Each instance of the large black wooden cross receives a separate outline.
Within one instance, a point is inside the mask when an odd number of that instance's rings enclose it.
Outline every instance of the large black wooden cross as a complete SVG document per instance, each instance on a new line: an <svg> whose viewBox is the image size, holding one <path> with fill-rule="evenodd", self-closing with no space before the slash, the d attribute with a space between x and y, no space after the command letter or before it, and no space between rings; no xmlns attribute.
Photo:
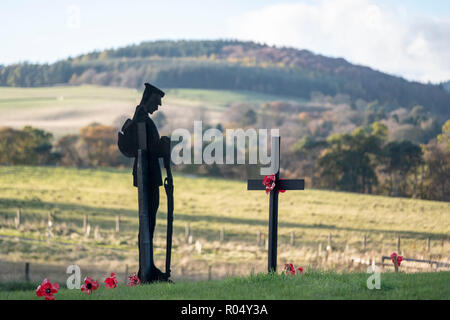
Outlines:
<svg viewBox="0 0 450 320"><path fill-rule="evenodd" d="M276 154L272 158L279 162L276 165L277 170L275 173L275 185L274 189L270 191L269 210L269 215L268 260L268 272L276 272L277 262L277 238L278 216L278 197L279 193L278 190L304 190L304 179L285 179L281 180L279 179L280 155L280 136L277 137L272 137L272 150L271 152ZM256 180L250 179L248 182L247 190L265 190L266 188L262 181L263 180Z"/></svg>

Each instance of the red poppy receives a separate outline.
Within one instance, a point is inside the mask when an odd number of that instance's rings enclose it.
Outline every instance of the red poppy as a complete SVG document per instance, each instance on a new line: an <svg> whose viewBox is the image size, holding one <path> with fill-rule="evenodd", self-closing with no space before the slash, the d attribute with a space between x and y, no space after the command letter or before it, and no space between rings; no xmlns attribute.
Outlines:
<svg viewBox="0 0 450 320"><path fill-rule="evenodd" d="M291 264L285 264L285 268L284 269L285 273L293 275L295 275L296 272L295 269L294 265L290 263Z"/></svg>
<svg viewBox="0 0 450 320"><path fill-rule="evenodd" d="M52 284L49 279L45 278L42 283L38 287L36 291L36 295L40 297L45 297L45 300L54 300L54 294L58 293L59 288L59 284L58 283L54 283Z"/></svg>
<svg viewBox="0 0 450 320"><path fill-rule="evenodd" d="M302 274L303 272L303 268L302 267L298 267L297 270L299 274Z"/></svg>
<svg viewBox="0 0 450 320"><path fill-rule="evenodd" d="M117 287L118 282L114 273L111 273L110 277L106 278L104 282L105 282L105 287L109 289Z"/></svg>
<svg viewBox="0 0 450 320"><path fill-rule="evenodd" d="M135 286L140 284L141 283L139 278L138 278L136 274L132 275L134 276L128 276L128 281L127 286Z"/></svg>
<svg viewBox="0 0 450 320"><path fill-rule="evenodd" d="M393 253L392 253L390 257L391 257L392 262L395 263L394 258L395 257L397 257L397 262L398 266L400 266L403 259L403 256L396 255L398 254L395 252Z"/></svg>
<svg viewBox="0 0 450 320"><path fill-rule="evenodd" d="M265 185L266 189L266 194L267 194L275 188L275 176L276 175L272 174L268 176L265 176L262 183ZM280 189L277 191L283 193L287 190L283 190ZM279 180L281 180L280 178Z"/></svg>
<svg viewBox="0 0 450 320"><path fill-rule="evenodd" d="M84 280L84 284L81 287L81 291L85 292L86 294L90 294L93 292L91 291L97 290L99 286L98 282L94 280L87 276Z"/></svg>
<svg viewBox="0 0 450 320"><path fill-rule="evenodd" d="M264 178L262 183L265 185L266 189L266 194L267 194L274 189L275 185L275 176L273 173L272 175L266 176Z"/></svg>

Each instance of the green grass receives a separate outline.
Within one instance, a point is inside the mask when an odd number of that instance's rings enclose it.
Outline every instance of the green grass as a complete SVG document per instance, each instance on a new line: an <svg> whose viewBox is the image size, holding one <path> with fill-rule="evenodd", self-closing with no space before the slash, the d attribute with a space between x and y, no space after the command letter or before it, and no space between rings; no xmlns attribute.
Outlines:
<svg viewBox="0 0 450 320"><path fill-rule="evenodd" d="M86 169L18 166L14 167L0 167L0 260L20 263L27 261L36 264L51 264L60 269L63 277L66 265L76 262L84 269L96 265L100 274L107 272L123 272L125 263L130 266L130 272L134 272L137 262L137 239L138 225L136 188L132 187L131 169ZM342 270L349 270L349 259L360 258L380 260L382 255L389 255L396 250L397 236L401 236L402 255L413 258L429 258L446 261L450 255L449 244L445 241L450 234L450 203L316 190L290 191L280 195L278 239L278 265L291 262L298 266ZM268 196L263 192L247 191L245 182L211 178L185 176L175 174L175 209L173 259L173 269L176 277L182 278L189 274L206 277L209 264L214 267L213 279L239 274L248 275L250 267L257 272L265 271L267 252L264 246L256 246L256 235L258 231L267 236L268 220ZM166 198L162 188L155 240L156 260L162 264L165 252ZM194 240L203 244L201 253L196 251L194 244L187 244L184 235L186 223L190 225ZM88 215L92 228L89 238L82 234L83 215ZM324 254L329 234L332 235L333 255L324 263ZM47 241L47 218L50 211L54 216L53 236ZM17 230L14 226L14 217L19 207L22 211L22 224ZM121 219L121 234L114 233L116 215ZM224 227L226 242L219 243L219 233ZM431 252L425 252L426 240L429 236L431 240ZM292 231L297 239L295 247L289 246ZM39 275L35 274L37 280L47 275L43 266ZM367 249L362 250L363 235L367 235ZM99 226L99 238L94 238L94 227ZM322 254L316 250L322 244ZM410 263L404 263L406 269Z"/></svg>
<svg viewBox="0 0 450 320"><path fill-rule="evenodd" d="M279 219L280 235L283 240L292 231L297 233L303 244L325 240L330 232L335 236L336 244L343 244L347 241L351 241L351 235L368 234L368 242L381 236L391 237L395 243L396 235L401 235L404 241L425 240L429 235L434 241L450 235L450 226L447 222L450 214L450 204L443 202L376 196L339 192L312 190L292 191L280 195L280 208ZM55 212L58 219L68 222L81 222L82 214L89 214L91 223L96 224L103 228L113 228L116 215L120 213L126 230L137 227L137 191L131 184L131 169L87 169L40 167L2 167L0 169L0 208L2 215L12 218L17 208L22 207L24 219L39 219L46 218L49 211ZM245 182L222 179L176 175L175 180L175 228L184 228L185 223L189 222L192 228L201 231L205 237L215 238L223 226L228 234L240 240L252 240L258 230L266 231L267 222L268 198L264 192L247 191ZM166 209L165 196L162 188L160 210L164 214Z"/></svg>
<svg viewBox="0 0 450 320"><path fill-rule="evenodd" d="M232 278L221 281L201 281L193 283L183 282L172 284L163 283L133 287L128 287L121 285L114 289L105 289L102 283L100 288L89 296L79 290L70 290L62 288L55 296L57 300L72 299L80 300L105 299L146 299L153 300L180 299L232 299L241 300L264 299L411 299L450 299L450 272L405 274L401 273L382 273L381 278L381 289L369 290L366 285L368 274L362 273L349 273L339 274L332 272L308 271L302 275L295 276L273 275L265 275L261 274L243 278ZM3 291L0 286L0 299L42 299L35 295L34 290L23 290L23 286L16 290Z"/></svg>
<svg viewBox="0 0 450 320"><path fill-rule="evenodd" d="M6 282L0 282L0 294L1 292L10 291L26 291L35 290L39 284L38 282L14 281L10 281Z"/></svg>
<svg viewBox="0 0 450 320"><path fill-rule="evenodd" d="M365 286L367 265L348 264L353 257L374 258L378 263L382 255L387 255L396 250L397 234L402 237L402 254L408 257L427 257L445 261L449 256L449 245L441 241L450 234L448 221L450 210L449 203L315 190L289 191L280 195L278 257L278 267L290 262L311 270L331 269L343 273L311 271L301 277L291 278L259 276L235 278L236 275L247 276L252 269L255 273L265 272L267 252L264 246L255 245L256 233L260 231L267 235L268 217L268 198L264 192L246 191L246 182L209 178L184 176L175 174L175 212L172 274L177 283L174 287L163 284L134 288L120 288L110 291L102 289L91 297L74 291L62 290L57 299L157 299L335 299L414 299L449 298L449 272L406 274L382 273L382 291L370 291ZM131 184L131 169L87 169L18 166L14 167L0 167L0 277L2 281L23 279L23 262L31 262L31 278L36 283L46 277L64 284L66 277L65 270L69 264L78 264L82 270L82 277L89 275L102 281L109 272L114 272L123 280L125 264L129 265L128 274L136 272L138 259L137 244L138 221L137 214L137 191ZM163 267L165 239L166 199L162 189L155 241L155 257L158 266ZM33 291L23 285L6 283L0 287L0 299L34 299ZM189 223L194 239L202 244L202 253L197 252L194 244L187 244L184 237L185 223ZM53 236L47 240L47 219L49 211L54 214ZM82 219L87 213L92 230L89 237L83 236ZM325 264L323 255L330 232L333 252ZM13 220L18 208L22 210L22 225L16 230ZM119 213L121 217L121 234L114 233L115 219ZM207 278L208 266L212 266L212 282L198 281ZM296 247L289 246L291 231L296 234ZM427 236L431 238L431 252L424 253ZM218 241L221 228L224 228L226 241L222 244ZM367 234L367 250L362 250L362 236ZM400 271L410 272L408 262L403 262ZM93 238L93 228L99 226L99 239ZM319 242L323 248L322 256L317 251Z"/></svg>

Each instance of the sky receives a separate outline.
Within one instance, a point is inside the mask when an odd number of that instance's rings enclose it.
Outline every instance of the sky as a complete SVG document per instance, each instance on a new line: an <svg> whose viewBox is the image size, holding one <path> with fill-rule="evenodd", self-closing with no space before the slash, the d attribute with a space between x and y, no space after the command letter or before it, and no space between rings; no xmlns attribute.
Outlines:
<svg viewBox="0 0 450 320"><path fill-rule="evenodd" d="M377 70L416 81L437 83L450 80L450 0L423 1L419 0L292 0L279 1L267 0L188 1L174 0L154 1L54 0L29 1L21 0L1 0L0 5L0 64L6 65L23 61L47 63L88 52L154 40L169 39L237 39L310 50L315 53L333 57L341 57L352 63L365 65Z"/></svg>

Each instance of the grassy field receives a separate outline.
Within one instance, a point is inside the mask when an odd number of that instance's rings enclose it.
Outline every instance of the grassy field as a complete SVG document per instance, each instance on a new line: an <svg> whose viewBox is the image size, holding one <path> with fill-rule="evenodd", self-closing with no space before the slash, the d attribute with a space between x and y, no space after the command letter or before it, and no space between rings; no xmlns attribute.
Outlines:
<svg viewBox="0 0 450 320"><path fill-rule="evenodd" d="M116 290L100 290L93 297L62 288L58 299L268 299L373 299L416 299L449 298L449 272L408 273L422 271L435 271L431 266L404 262L400 270L407 274L392 274L390 264L383 269L382 291L371 291L366 288L366 267L373 262L380 263L381 256L397 251L397 237L401 237L401 254L409 258L430 259L446 262L450 260L450 207L449 203L316 190L292 191L280 195L278 255L279 270L285 262L311 269L302 277L286 278L281 276L247 275L265 272L267 264L268 197L264 192L246 191L246 182L175 174L175 212L172 271L176 286L161 284L136 288L121 287ZM49 167L0 167L0 299L35 299L33 287L45 277L64 283L67 278L66 269L71 263L81 266L83 277L87 275L103 280L110 272L115 272L122 284L127 274L136 273L138 260L137 241L138 226L136 189L132 185L131 168L117 169L84 169ZM31 125L53 132L57 138L68 133L76 133L81 127L93 122L117 125L126 117L131 117L142 93L133 89L90 86L62 86L45 88L0 88L0 126L21 127ZM254 104L291 98L244 92L220 90L170 89L164 99L162 110L172 121L160 131L163 136L175 128L192 126L192 119L206 119L212 124L223 120L224 111L232 104L244 102ZM166 198L162 187L155 243L155 260L162 270L165 253ZM30 262L30 282L24 282L24 262ZM22 222L17 227L14 220L20 208ZM83 216L88 216L89 232L83 229ZM115 231L116 217L120 217L120 232ZM184 237L187 225L190 230L190 239ZM430 251L426 250L427 239L431 240ZM226 240L219 241L222 229ZM261 233L261 241L257 242L257 233ZM295 244L291 244L291 236L295 235ZM363 249L363 237L368 244Z"/></svg>
<svg viewBox="0 0 450 320"><path fill-rule="evenodd" d="M183 88L179 89L171 89L167 90L167 97L169 102L174 102L176 101L181 103L194 102L194 105L203 106L207 108L226 108L233 104L240 103L258 104L270 101L282 101L305 102L304 100L297 97L282 96L276 95L265 94L248 91L213 90L205 89L190 89Z"/></svg>
<svg viewBox="0 0 450 320"><path fill-rule="evenodd" d="M23 261L32 262L32 279L38 281L50 273L58 279L66 279L65 268L72 263L78 263L83 270L99 277L114 271L123 278L125 265L129 265L129 274L137 270L137 191L132 186L131 169L85 169L41 167L0 167L0 279L7 280L23 278ZM401 254L414 258L430 258L448 262L450 251L448 243L450 203L314 190L288 192L280 195L278 260L280 265L291 262L299 266L339 270L365 270L366 266L349 265L349 261L357 259L376 260L397 250L397 236L401 236ZM212 265L212 279L236 275L248 275L250 271L263 272L266 268L267 250L255 242L258 231L267 236L268 221L268 196L263 192L247 191L245 182L175 175L175 209L173 263L174 279L197 280L208 278L208 268ZM166 204L164 192L161 188L161 200L156 233L156 260L161 267L164 260ZM88 215L90 234L86 236L82 228L84 215ZM189 244L184 237L186 224L189 224L193 241ZM14 221L17 209L21 208L21 225L16 229ZM116 216L120 215L120 234L114 232ZM50 235L47 221L50 211L54 217ZM427 237L431 238L431 251L425 252ZM219 241L222 227L225 233L225 242ZM367 238L367 247L364 251L362 243L364 234ZM295 234L295 246L290 245L291 233ZM332 238L331 248L326 248L329 234ZM405 262L401 268L407 272L409 263Z"/></svg>
<svg viewBox="0 0 450 320"><path fill-rule="evenodd" d="M381 289L369 290L366 285L368 274L364 273L348 273L340 274L329 272L308 271L302 275L292 276L258 274L258 275L243 278L232 278L220 281L201 281L193 283L187 282L172 284L163 283L133 287L127 287L120 283L116 289L105 289L102 283L99 289L89 296L79 290L70 290L63 288L54 296L58 300L73 299L77 300L114 299L147 299L151 300L188 299L232 299L241 300L264 299L281 299L285 300L296 299L450 299L450 272L405 274L401 273L385 273L381 275ZM36 296L32 284L14 283L7 286L0 287L0 299L18 299L22 300L35 299L43 299Z"/></svg>
<svg viewBox="0 0 450 320"><path fill-rule="evenodd" d="M119 115L132 113L138 97L138 92L132 89L90 86L71 87L63 86L56 87L34 88L14 88L4 87L0 88L0 126L22 127L26 125L30 125L50 131L57 136L65 134L78 132L79 128L95 121L111 125Z"/></svg>
<svg viewBox="0 0 450 320"><path fill-rule="evenodd" d="M140 102L142 92L134 89L85 85L81 86L61 86L37 88L22 88L0 87L0 126L22 127L26 125L30 125L50 131L58 137L65 134L78 132L79 128L93 122L98 122L109 125L115 124L123 118L132 116L136 105ZM171 118L171 123L186 126L182 121L190 114L204 113L212 123L218 122L224 110L234 103L244 103L257 104L264 102L277 100L292 101L301 101L289 97L269 95L243 91L188 89L179 88L166 90L166 95L163 101L162 111Z"/></svg>

